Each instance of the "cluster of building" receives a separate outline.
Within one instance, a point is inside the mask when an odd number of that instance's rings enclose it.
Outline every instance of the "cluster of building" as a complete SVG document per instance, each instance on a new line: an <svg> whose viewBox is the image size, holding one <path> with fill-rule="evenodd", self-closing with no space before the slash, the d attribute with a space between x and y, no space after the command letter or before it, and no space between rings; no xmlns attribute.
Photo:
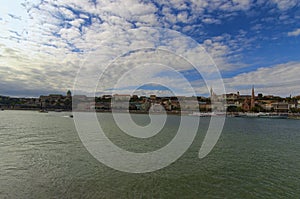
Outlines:
<svg viewBox="0 0 300 199"><path fill-rule="evenodd" d="M73 108L78 111L87 110L95 110L100 112L105 111L117 110L119 111L142 112L148 112L150 109L155 112L160 112L164 111L178 113L181 109L195 111L199 108L199 100L203 102L203 100L209 101L208 98L194 97L175 96L171 97L161 97L154 95L150 95L149 97L145 96L129 95L122 95L116 94L114 95L103 95L102 97L90 98L83 96L73 96Z"/></svg>
<svg viewBox="0 0 300 199"><path fill-rule="evenodd" d="M39 110L43 109L61 111L68 111L72 110L72 98L71 91L68 91L66 96L58 94L51 94L47 96L41 96L38 98L19 98L4 96L0 96L0 107L3 111L3 109L14 110Z"/></svg>
<svg viewBox="0 0 300 199"><path fill-rule="evenodd" d="M284 98L277 96L270 95L266 96L264 96L261 92L257 95L255 95L255 91L253 86L252 89L251 95L240 95L239 92L235 93L232 93L220 96L216 96L215 94L212 94L212 97L221 97L226 98L226 107L228 112L266 112L287 113L293 113L300 112L300 96L291 97L291 96Z"/></svg>
<svg viewBox="0 0 300 199"><path fill-rule="evenodd" d="M149 96L125 95L104 95L100 97L89 97L82 95L77 95L73 96L69 90L65 96L54 94L46 96L41 96L38 98L13 98L4 96L0 96L0 108L3 109L26 110L37 110L41 109L52 110L68 111L72 110L72 104L75 111L91 111L95 110L101 112L109 112L113 109L114 110L136 112L148 112L150 109L155 112L166 111L172 113L177 113L182 110L190 112L196 111L205 112L217 111L238 112L262 112L293 113L300 112L300 96L283 98L278 96L264 96L261 94L255 95L254 87L253 86L251 95L242 95L238 92L234 93L217 95L212 89L209 97L189 97L181 96L161 97L154 95Z"/></svg>

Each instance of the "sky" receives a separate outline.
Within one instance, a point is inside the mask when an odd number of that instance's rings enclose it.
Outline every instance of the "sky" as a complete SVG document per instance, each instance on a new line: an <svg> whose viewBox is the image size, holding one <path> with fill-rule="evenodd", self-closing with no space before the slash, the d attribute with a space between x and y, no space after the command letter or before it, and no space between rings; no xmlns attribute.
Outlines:
<svg viewBox="0 0 300 199"><path fill-rule="evenodd" d="M270 94L282 96L296 96L300 94L300 0L294 0L146 0L32 0L17 0L13 1L1 1L0 9L0 95L24 97L36 97L53 93L66 93L69 89L78 93L89 94L93 92L98 95L111 93L130 94L148 95L152 94L167 95L175 94L180 95L208 95L210 87L218 87L219 82L213 78L220 73L227 93L238 91L242 94L250 94L253 84L257 93ZM80 80L80 86L75 83Z"/></svg>

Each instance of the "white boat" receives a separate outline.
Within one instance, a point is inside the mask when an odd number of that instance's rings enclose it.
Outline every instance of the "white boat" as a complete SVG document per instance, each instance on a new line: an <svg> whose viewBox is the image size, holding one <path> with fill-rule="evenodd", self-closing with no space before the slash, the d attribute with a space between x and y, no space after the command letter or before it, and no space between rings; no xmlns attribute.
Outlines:
<svg viewBox="0 0 300 199"><path fill-rule="evenodd" d="M242 117L253 118L264 118L279 119L286 119L288 118L288 114L281 113L283 114L277 113L264 113L260 112L258 113L248 113L238 114Z"/></svg>
<svg viewBox="0 0 300 199"><path fill-rule="evenodd" d="M264 118L279 119L286 119L288 118L288 114L280 113L266 113L259 115L260 118Z"/></svg>
<svg viewBox="0 0 300 199"><path fill-rule="evenodd" d="M244 113L239 115L242 117L256 118L259 117L260 113Z"/></svg>
<svg viewBox="0 0 300 199"><path fill-rule="evenodd" d="M201 112L193 112L192 114L188 114L191 116L204 117L222 116L226 116L226 113L220 112L203 112L205 113Z"/></svg>

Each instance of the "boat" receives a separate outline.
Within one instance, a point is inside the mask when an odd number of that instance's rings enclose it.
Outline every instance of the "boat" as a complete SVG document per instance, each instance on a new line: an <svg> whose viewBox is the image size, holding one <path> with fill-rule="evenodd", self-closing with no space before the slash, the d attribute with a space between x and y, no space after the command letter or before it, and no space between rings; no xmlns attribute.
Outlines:
<svg viewBox="0 0 300 199"><path fill-rule="evenodd" d="M244 114L239 114L240 117L254 118L258 118L260 114L261 113L242 113Z"/></svg>
<svg viewBox="0 0 300 199"><path fill-rule="evenodd" d="M191 116L204 117L208 117L221 116L226 116L226 113L222 112L194 112L188 115Z"/></svg>
<svg viewBox="0 0 300 199"><path fill-rule="evenodd" d="M43 106L42 102L41 101L40 108L39 112L42 113L48 113L48 112Z"/></svg>
<svg viewBox="0 0 300 199"><path fill-rule="evenodd" d="M191 116L203 117L207 117L211 114L209 113L195 112L192 113L188 115Z"/></svg>
<svg viewBox="0 0 300 199"><path fill-rule="evenodd" d="M264 113L260 112L258 113L248 113L238 114L241 116L239 117L255 118L263 118L278 119L286 119L288 118L288 114L282 113Z"/></svg>
<svg viewBox="0 0 300 199"><path fill-rule="evenodd" d="M277 113L266 113L259 115L260 118L264 118L279 119L286 119L288 118L288 114L281 113L283 114Z"/></svg>

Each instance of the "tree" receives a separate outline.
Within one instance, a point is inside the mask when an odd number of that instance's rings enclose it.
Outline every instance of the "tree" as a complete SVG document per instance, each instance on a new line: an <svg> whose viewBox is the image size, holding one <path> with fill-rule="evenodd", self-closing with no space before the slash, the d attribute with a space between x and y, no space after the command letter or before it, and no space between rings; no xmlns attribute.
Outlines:
<svg viewBox="0 0 300 199"><path fill-rule="evenodd" d="M291 113L299 113L300 111L300 109L298 108L290 108Z"/></svg>
<svg viewBox="0 0 300 199"><path fill-rule="evenodd" d="M261 110L260 106L256 106L252 108L251 107L251 112L253 112L257 113L261 111Z"/></svg>
<svg viewBox="0 0 300 199"><path fill-rule="evenodd" d="M227 112L238 112L238 108L235 106L228 106L227 108Z"/></svg>

